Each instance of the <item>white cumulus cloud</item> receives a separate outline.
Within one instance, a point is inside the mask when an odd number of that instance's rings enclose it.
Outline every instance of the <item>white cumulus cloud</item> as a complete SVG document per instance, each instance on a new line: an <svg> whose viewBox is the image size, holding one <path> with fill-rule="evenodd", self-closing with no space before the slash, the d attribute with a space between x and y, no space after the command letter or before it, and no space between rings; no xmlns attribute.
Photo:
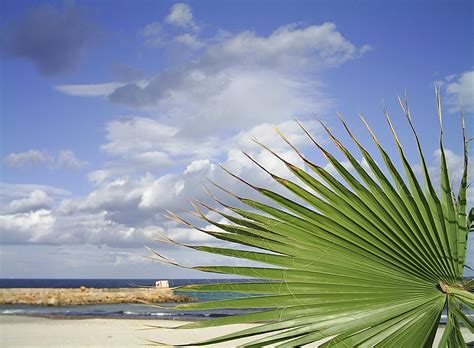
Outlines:
<svg viewBox="0 0 474 348"><path fill-rule="evenodd" d="M198 26L195 22L193 18L192 10L190 6L184 3L177 3L172 6L168 15L165 20L167 23L181 27L185 28L189 28L195 31L199 30Z"/></svg>
<svg viewBox="0 0 474 348"><path fill-rule="evenodd" d="M40 210L14 214L0 215L0 238L2 242L7 244L16 243L24 244L25 243L33 243L40 242L42 238L52 234L55 218L51 210L41 209Z"/></svg>
<svg viewBox="0 0 474 348"><path fill-rule="evenodd" d="M96 184L90 193L82 197L70 197L45 189L41 190L34 186L9 190L18 192L4 197L4 211L1 217L2 227L2 241L9 244L50 244L54 245L83 244L107 245L117 247L136 247L148 243L160 234L166 234L183 242L216 242L214 239L200 232L186 229L164 216L165 210L169 209L179 212L183 209L192 209L188 200L195 199L214 204L202 187L202 183L208 185L208 177L238 193L249 196L256 195L249 188L232 179L214 164L208 157L197 156L188 160L183 168L173 173L154 175L150 173L118 174L103 168L90 173L89 178ZM229 138L225 146L219 149L225 167L261 186L276 187L270 176L250 162L239 150L244 150L261 162L264 166L282 176L288 176L288 170L282 170L282 166L276 158L258 145L248 141L249 137L254 136L275 149L284 157L300 165L301 161L295 159L291 151L277 135L271 124L262 124ZM150 127L134 128L134 136L142 141L127 147L130 143L129 132L118 132L113 139L118 150L122 153L146 154L154 143L150 143L136 130L150 131ZM308 144L308 139L302 136L302 132L292 121L278 124L295 145L302 146ZM318 127L314 121L307 124L309 129L318 132ZM155 131L163 131L159 126ZM179 129L171 129L178 133Z"/></svg>
<svg viewBox="0 0 474 348"><path fill-rule="evenodd" d="M367 45L357 47L336 30L336 24L327 22L321 25L314 25L303 27L294 24L283 26L277 29L267 37L257 35L253 32L246 31L224 40L219 44L210 47L201 65L240 65L260 67L273 67L279 70L296 70L322 68L339 65L351 59L356 58L371 48Z"/></svg>
<svg viewBox="0 0 474 348"><path fill-rule="evenodd" d="M441 82L446 94L447 105L448 105L450 112L459 112L461 103L462 102L465 112L470 113L474 113L474 70L470 70L457 75L448 76L445 80Z"/></svg>
<svg viewBox="0 0 474 348"><path fill-rule="evenodd" d="M5 210L9 213L21 213L39 210L40 209L49 209L53 202L53 198L49 197L47 193L39 189L35 189L34 191L31 191L27 197L16 199L11 201Z"/></svg>

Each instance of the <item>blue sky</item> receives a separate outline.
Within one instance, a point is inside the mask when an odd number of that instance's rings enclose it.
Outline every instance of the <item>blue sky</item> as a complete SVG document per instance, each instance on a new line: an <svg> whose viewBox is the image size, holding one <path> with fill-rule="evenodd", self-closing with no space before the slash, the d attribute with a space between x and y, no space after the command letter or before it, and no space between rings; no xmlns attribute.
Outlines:
<svg viewBox="0 0 474 348"><path fill-rule="evenodd" d="M159 265L142 258L145 243L162 249L179 260L214 262L212 256L197 256L149 241L158 231L182 241L211 242L196 232L189 232L163 217L164 210L188 209L190 198L206 199L199 185L209 176L240 192L244 189L224 176L213 164L220 162L259 183L271 185L270 181L243 158L239 149L249 151L269 167L279 171L277 163L248 140L254 135L290 158L291 152L277 140L271 125L276 124L317 161L323 161L292 123L293 116L303 120L322 142L328 142L312 115L323 118L339 137L344 135L334 114L341 112L355 131L371 147L357 114L362 112L395 154L382 111L382 102L388 107L403 141L412 149L414 144L396 100L397 94L407 93L414 118L436 178L437 126L434 85L442 86L446 139L454 181L459 179L462 162L459 120L459 98L463 98L468 132L474 134L473 5L471 1L195 1L183 3L168 1L8 1L1 3L1 113L2 191L1 239L2 277L153 277L197 277L201 274ZM408 151L415 169L418 161L415 151Z"/></svg>

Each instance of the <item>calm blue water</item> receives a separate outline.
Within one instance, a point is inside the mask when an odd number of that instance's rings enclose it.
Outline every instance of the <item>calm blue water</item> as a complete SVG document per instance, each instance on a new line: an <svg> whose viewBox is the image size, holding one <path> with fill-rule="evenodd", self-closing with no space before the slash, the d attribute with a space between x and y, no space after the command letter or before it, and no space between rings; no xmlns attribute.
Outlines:
<svg viewBox="0 0 474 348"><path fill-rule="evenodd" d="M217 310L191 311L173 310L174 303L160 303L158 307L135 304L91 305L56 307L21 305L0 305L0 314L7 315L34 315L86 317L134 318L196 320L204 320L219 317L253 312L254 310L231 309ZM83 286L94 288L113 288L154 286L155 279L28 279L0 279L0 288L76 288ZM218 300L249 296L245 294L228 292L188 292L181 293L201 301ZM193 284L199 284L225 282L236 282L249 281L245 279L169 279L171 287ZM441 323L446 323L446 314L444 313L441 318ZM473 318L474 312L468 311L468 317ZM174 293L179 294L179 290Z"/></svg>
<svg viewBox="0 0 474 348"><path fill-rule="evenodd" d="M158 307L147 306L139 304L90 305L55 307L23 305L0 305L0 314L61 316L131 318L150 318L193 320L202 320L231 315L252 312L253 310L230 309L222 310L188 311L181 311L170 309L175 303L160 303ZM94 288L150 287L154 285L156 279L0 279L0 288L76 288L83 286ZM241 293L223 292L187 292L182 294L192 297L200 301L218 300L249 296ZM248 280L242 279L169 279L171 287L193 284L215 283L222 282L240 282ZM180 294L179 290L174 293Z"/></svg>
<svg viewBox="0 0 474 348"><path fill-rule="evenodd" d="M133 287L154 286L156 279L0 279L0 288L76 288L83 286L94 288L114 288ZM246 279L169 279L170 286L174 287L192 284L217 283L226 282L236 282L249 281Z"/></svg>

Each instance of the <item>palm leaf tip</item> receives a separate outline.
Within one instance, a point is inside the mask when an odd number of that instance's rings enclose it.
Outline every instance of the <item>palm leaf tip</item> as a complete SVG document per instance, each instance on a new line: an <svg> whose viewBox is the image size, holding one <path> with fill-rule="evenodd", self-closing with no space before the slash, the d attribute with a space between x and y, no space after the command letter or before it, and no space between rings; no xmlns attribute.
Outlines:
<svg viewBox="0 0 474 348"><path fill-rule="evenodd" d="M308 159L277 129L279 135L305 164L305 169L289 163L263 143L256 142L275 156L292 172L292 179L282 178L264 167L246 153L248 158L273 178L278 185L291 192L292 196L256 186L223 168L226 172L273 202L269 204L239 196L216 184L212 184L228 193L239 203L238 207L220 201L206 188L211 198L231 213L221 212L207 204L193 203L199 217L220 231L200 230L224 241L251 247L253 251L219 247L182 245L204 252L258 262L263 267L211 266L194 266L196 270L260 279L256 282L206 284L187 286L182 291L232 291L257 295L242 298L178 305L176 309L199 310L226 308L259 308L255 312L184 325L181 329L212 327L230 324L264 322L258 326L204 341L192 345L222 344L243 338L249 340L243 347L258 347L270 344L282 347L298 346L326 339L323 347L373 346L400 347L424 347L432 345L443 310L447 309L447 324L440 342L440 347L457 347L466 346L460 327L464 326L472 332L474 324L464 310L474 308L473 281L464 281L468 231L472 230L473 210L467 215L466 193L468 180L468 144L465 133L463 115L464 169L456 201L450 181L443 139L440 95L437 89L436 100L440 123L441 189L439 194L430 175L407 101L398 98L415 139L422 165L424 185L419 181L409 162L388 112L384 109L388 124L394 138L404 173L400 172L366 120L361 116L387 169L381 169L372 155L356 137L342 117L338 115L347 133L371 169L370 173L326 125L322 124L329 137L353 167L353 172L346 169L336 157L319 143L301 123L297 121L306 135L337 171L338 177ZM228 223L216 222L203 213L206 208L226 219ZM173 213L168 213L173 219L193 228L186 220Z"/></svg>

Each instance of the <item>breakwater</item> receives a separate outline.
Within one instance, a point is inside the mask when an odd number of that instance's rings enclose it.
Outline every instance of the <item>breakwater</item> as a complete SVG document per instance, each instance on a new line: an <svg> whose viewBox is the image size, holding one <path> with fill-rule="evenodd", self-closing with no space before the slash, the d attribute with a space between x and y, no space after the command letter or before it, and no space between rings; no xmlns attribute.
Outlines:
<svg viewBox="0 0 474 348"><path fill-rule="evenodd" d="M34 305L57 306L85 305L102 304L135 303L140 303L147 302L151 303L170 302L187 302L193 299L186 296L174 294L173 290L169 288L94 288L79 287L81 288L7 288L1 289L0 304L23 304Z"/></svg>

